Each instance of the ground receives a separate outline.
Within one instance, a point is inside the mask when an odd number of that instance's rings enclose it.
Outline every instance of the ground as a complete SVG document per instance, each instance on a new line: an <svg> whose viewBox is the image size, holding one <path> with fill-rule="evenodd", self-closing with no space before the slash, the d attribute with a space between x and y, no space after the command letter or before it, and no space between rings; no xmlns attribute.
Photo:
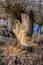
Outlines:
<svg viewBox="0 0 43 65"><path fill-rule="evenodd" d="M30 48L26 49L24 47L24 49L20 47L15 46L13 45L14 41L13 43L14 39L12 42L10 41L12 44L8 43L10 44L7 43L7 44L0 45L0 65L43 65L43 44L39 44L38 47L34 48L33 47L31 52L31 50L28 49ZM31 43L32 43L32 42L31 41Z"/></svg>

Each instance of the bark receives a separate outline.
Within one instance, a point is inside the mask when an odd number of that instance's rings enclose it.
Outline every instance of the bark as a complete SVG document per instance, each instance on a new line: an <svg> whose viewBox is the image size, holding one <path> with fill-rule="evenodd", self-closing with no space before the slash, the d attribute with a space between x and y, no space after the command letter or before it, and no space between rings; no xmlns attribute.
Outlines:
<svg viewBox="0 0 43 65"><path fill-rule="evenodd" d="M20 21L16 20L13 28L13 31L17 38L17 39L21 45L28 46L28 35L26 34L31 33L32 27L31 21L28 14L26 13L21 13L21 17L22 23L21 25Z"/></svg>
<svg viewBox="0 0 43 65"><path fill-rule="evenodd" d="M28 36L32 35L33 31L33 24L30 18L28 13L22 13L21 15L22 23L22 27L26 33L26 35L30 35Z"/></svg>

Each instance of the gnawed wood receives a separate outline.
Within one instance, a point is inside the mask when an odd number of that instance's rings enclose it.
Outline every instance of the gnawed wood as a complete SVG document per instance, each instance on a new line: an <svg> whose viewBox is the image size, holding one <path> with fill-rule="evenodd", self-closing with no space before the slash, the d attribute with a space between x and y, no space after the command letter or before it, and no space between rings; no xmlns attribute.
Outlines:
<svg viewBox="0 0 43 65"><path fill-rule="evenodd" d="M29 43L28 39L29 41L29 37L27 37L26 33L25 33L23 28L22 27L22 26L18 20L16 20L15 23L13 30L13 31L17 38L19 44L23 46L28 47L33 46L31 47L36 47L38 46L30 41Z"/></svg>

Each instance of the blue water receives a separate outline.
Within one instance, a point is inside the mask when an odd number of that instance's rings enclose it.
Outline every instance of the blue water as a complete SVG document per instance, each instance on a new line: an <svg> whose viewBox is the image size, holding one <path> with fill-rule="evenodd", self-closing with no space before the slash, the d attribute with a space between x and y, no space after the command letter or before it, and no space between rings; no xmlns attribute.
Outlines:
<svg viewBox="0 0 43 65"><path fill-rule="evenodd" d="M39 25L38 24L34 24L33 33L36 32L37 32ZM41 33L43 30L43 24L41 27ZM39 27L38 35L40 35L40 29Z"/></svg>

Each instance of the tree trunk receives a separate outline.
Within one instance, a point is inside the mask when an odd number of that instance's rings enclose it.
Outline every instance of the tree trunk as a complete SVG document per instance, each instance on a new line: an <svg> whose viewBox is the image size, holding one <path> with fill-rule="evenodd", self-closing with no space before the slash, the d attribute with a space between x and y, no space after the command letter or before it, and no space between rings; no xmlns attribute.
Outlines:
<svg viewBox="0 0 43 65"><path fill-rule="evenodd" d="M13 31L16 36L18 40L21 45L28 46L28 42L27 44L28 39L28 35L26 34L31 33L32 27L31 21L28 14L26 13L21 13L21 15L22 25L17 19L15 22L14 26Z"/></svg>
<svg viewBox="0 0 43 65"><path fill-rule="evenodd" d="M27 36L28 34L29 36L32 35L33 29L33 24L29 16L29 14L25 13L21 13L22 24L22 28L23 28Z"/></svg>

